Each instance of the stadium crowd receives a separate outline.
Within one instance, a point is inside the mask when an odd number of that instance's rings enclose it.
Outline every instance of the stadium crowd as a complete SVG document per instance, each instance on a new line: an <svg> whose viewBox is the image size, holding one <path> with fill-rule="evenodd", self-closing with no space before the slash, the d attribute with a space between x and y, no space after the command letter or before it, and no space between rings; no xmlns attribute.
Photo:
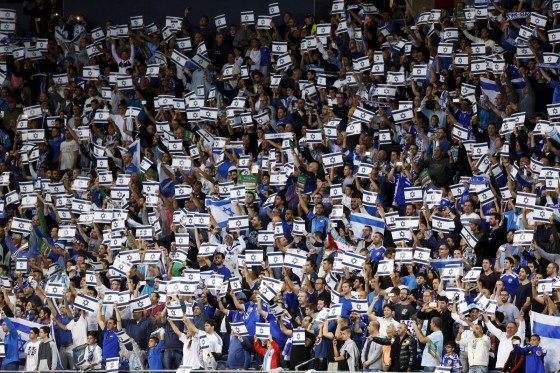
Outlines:
<svg viewBox="0 0 560 373"><path fill-rule="evenodd" d="M189 8L159 24L149 23L148 14L90 25L86 13L64 17L60 0L36 0L22 5L31 27L23 29L12 9L0 9L0 188L1 370L50 371L69 369L118 371L159 370L307 370L328 371L555 372L560 356L552 347L560 340L560 240L559 225L560 135L554 121L560 117L560 83L557 47L559 0L437 1L433 9L415 10L408 1L334 0L330 14L308 14L302 19L273 2L268 13L213 14L194 19Z"/></svg>

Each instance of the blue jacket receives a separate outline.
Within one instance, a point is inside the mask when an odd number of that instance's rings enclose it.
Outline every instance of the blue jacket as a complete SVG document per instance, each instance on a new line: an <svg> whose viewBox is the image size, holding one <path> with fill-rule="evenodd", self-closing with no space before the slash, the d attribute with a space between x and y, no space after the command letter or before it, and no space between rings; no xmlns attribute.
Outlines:
<svg viewBox="0 0 560 373"><path fill-rule="evenodd" d="M9 330L4 339L6 355L3 361L3 365L6 365L10 363L19 363L18 341L19 337L17 330L15 326L9 318L5 318L0 321L5 322Z"/></svg>
<svg viewBox="0 0 560 373"><path fill-rule="evenodd" d="M157 346L153 348L149 348L148 353L148 361L150 370L154 371L155 370L159 369L163 369L161 354L161 352L163 345L163 340L160 340Z"/></svg>
<svg viewBox="0 0 560 373"><path fill-rule="evenodd" d="M514 349L516 352L524 354L526 357L526 372L537 373L545 373L544 358L547 353L546 349L539 346L535 347L528 346L524 347L519 347L519 345L513 345ZM541 352L540 356L537 355L537 352Z"/></svg>

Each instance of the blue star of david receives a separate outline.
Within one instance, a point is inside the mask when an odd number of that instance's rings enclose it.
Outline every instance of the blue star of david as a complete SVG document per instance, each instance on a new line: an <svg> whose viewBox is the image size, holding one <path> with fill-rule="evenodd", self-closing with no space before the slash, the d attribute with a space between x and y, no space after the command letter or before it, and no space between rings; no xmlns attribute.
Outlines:
<svg viewBox="0 0 560 373"><path fill-rule="evenodd" d="M229 216L234 216L236 215L232 210L231 208L224 208L222 211Z"/></svg>

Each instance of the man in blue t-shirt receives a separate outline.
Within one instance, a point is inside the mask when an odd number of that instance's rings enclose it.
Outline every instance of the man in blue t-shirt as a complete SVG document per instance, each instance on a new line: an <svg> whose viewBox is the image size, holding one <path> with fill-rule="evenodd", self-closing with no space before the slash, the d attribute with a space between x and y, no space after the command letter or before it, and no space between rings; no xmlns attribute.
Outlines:
<svg viewBox="0 0 560 373"><path fill-rule="evenodd" d="M382 245L383 241L383 234L377 232L373 234L372 241L373 247L370 251L370 257L373 261L378 262L383 259L385 251L386 251L385 247Z"/></svg>
<svg viewBox="0 0 560 373"><path fill-rule="evenodd" d="M122 324L120 312L118 308L117 302L115 302L114 308L116 315L116 319L112 318L106 321L102 311L103 305L100 301L99 308L97 317L98 325L102 329L104 334L102 350L102 355L103 361L110 358L119 357L119 340L116 332L122 330Z"/></svg>

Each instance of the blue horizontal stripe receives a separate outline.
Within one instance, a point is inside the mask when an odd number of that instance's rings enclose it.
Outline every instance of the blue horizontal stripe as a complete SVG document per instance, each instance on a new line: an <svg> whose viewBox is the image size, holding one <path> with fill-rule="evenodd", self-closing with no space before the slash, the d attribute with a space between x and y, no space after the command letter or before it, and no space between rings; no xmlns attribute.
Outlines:
<svg viewBox="0 0 560 373"><path fill-rule="evenodd" d="M560 340L560 329L558 326L546 324L535 321L533 323L533 334L537 334L541 337L547 338L556 339Z"/></svg>

